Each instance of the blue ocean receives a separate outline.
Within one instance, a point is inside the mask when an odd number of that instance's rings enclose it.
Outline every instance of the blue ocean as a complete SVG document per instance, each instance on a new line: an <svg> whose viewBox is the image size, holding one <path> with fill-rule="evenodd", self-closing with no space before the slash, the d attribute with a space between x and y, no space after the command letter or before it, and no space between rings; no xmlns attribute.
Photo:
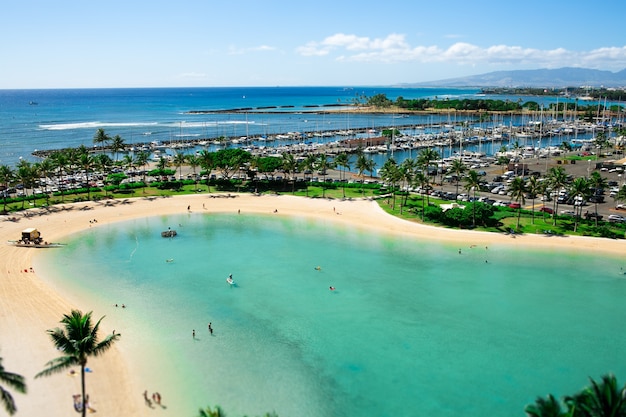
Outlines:
<svg viewBox="0 0 626 417"><path fill-rule="evenodd" d="M71 301L101 318L106 332L112 324L122 336L120 346L131 358L131 370L149 390L159 390L172 415L195 415L200 407L220 405L229 416L255 416L274 411L280 416L315 417L357 416L368 417L414 416L471 417L523 415L524 406L552 392L557 398L577 392L593 378L612 372L622 381L625 375L626 335L623 331L626 290L622 259L551 249L523 251L514 247L465 245L460 255L457 246L390 236L319 220L265 216L193 213L167 217L157 216L90 229L72 237L65 249L42 253L34 265ZM162 239L158 232L173 224L180 234L174 239ZM235 285L225 282L232 273Z"/></svg>
<svg viewBox="0 0 626 417"><path fill-rule="evenodd" d="M204 138L264 136L299 131L304 135L316 132L357 129L370 129L377 132L386 127L401 126L410 134L413 126L427 126L462 121L451 115L414 115L406 117L392 114L366 114L328 113L377 94L384 94L391 100L398 98L468 98L485 97L476 89L359 87L239 87L235 88L162 88L120 89L12 90L0 90L0 164L14 166L21 158L31 161L39 160L31 154L37 150L47 150L81 146L92 147L94 134L101 127L111 136L120 135L128 145L153 142L180 141ZM481 151L491 153L502 144L485 144ZM498 121L504 125L523 123L529 120L505 119ZM337 137L314 137L319 142L337 140ZM516 101L519 97L495 96L491 98ZM281 142L262 142L254 145L278 146ZM385 156L378 156L377 166L382 166ZM395 159L415 156L401 153ZM225 111L207 115L206 111ZM441 149L444 155L454 150ZM560 144L560 138L555 138L555 144ZM227 110L241 110L236 113Z"/></svg>

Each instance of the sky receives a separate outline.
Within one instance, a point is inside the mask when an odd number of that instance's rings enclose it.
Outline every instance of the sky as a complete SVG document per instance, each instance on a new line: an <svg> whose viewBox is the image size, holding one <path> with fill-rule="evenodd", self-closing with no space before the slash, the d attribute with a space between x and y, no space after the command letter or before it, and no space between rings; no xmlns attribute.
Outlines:
<svg viewBox="0 0 626 417"><path fill-rule="evenodd" d="M573 67L591 68L615 72L626 68L626 34L621 23L626 13L626 0L608 0L597 2L574 0L477 1L457 0L333 0L302 1L264 0L148 0L103 1L55 0L3 0L0 17L0 89L65 88L263 86L383 86L434 81L504 70Z"/></svg>

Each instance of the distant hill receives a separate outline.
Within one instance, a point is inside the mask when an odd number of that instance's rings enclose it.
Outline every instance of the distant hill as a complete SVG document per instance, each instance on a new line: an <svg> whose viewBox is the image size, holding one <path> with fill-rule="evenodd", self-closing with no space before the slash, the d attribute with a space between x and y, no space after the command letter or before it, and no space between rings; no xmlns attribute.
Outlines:
<svg viewBox="0 0 626 417"><path fill-rule="evenodd" d="M403 87L522 87L547 88L576 87L588 86L595 87L626 87L626 69L617 72L580 68L566 67L558 69L516 70L508 71L498 71L472 76L419 83L402 84Z"/></svg>

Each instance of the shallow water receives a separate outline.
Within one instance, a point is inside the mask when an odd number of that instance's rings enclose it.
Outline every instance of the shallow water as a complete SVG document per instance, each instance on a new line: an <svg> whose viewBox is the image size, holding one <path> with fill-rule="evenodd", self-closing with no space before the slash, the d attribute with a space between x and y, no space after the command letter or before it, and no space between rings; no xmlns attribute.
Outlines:
<svg viewBox="0 0 626 417"><path fill-rule="evenodd" d="M497 247L458 247L387 236L310 219L269 216L187 214L169 217L153 217L86 230L73 238L65 250L43 253L37 261L38 271L47 270L54 285L83 308L122 325L120 347L135 357L135 371L151 390L160 390L171 411L190 416L200 407L219 404L230 415L257 415L274 410L281 416L369 416L426 415L449 416L522 415L525 405L550 392L558 397L576 392L592 378L612 371L621 379L625 374L626 337L621 326L626 310L626 282L617 259L556 251L533 252ZM180 234L174 239L162 239L159 232L170 226ZM224 279L232 272L236 285L231 287ZM216 332L211 336L206 328L210 321ZM123 302L128 308L113 307Z"/></svg>

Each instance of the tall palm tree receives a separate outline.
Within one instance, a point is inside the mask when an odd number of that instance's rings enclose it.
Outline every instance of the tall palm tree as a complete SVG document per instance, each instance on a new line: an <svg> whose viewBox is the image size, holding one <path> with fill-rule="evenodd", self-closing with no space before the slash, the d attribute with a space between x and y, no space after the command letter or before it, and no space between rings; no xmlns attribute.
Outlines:
<svg viewBox="0 0 626 417"><path fill-rule="evenodd" d="M317 164L317 168L321 174L323 179L322 184L323 198L325 198L326 181L325 180L327 174L327 170L332 169L333 165L326 154L323 153L318 156Z"/></svg>
<svg viewBox="0 0 626 417"><path fill-rule="evenodd" d="M6 371L2 363L2 358L0 358L0 381L20 393L26 393L27 389L24 377L18 374ZM13 415L17 410L14 400L10 392L1 385L0 386L0 401L9 415Z"/></svg>
<svg viewBox="0 0 626 417"><path fill-rule="evenodd" d="M186 160L191 169L192 169L194 181L194 191L197 191L197 168L200 164L200 160L199 157L195 154L190 154L186 156Z"/></svg>
<svg viewBox="0 0 626 417"><path fill-rule="evenodd" d="M534 225L535 202L536 197L543 192L543 185L539 182L535 176L531 176L526 183L526 190L532 201L532 215L531 220Z"/></svg>
<svg viewBox="0 0 626 417"><path fill-rule="evenodd" d="M31 188L34 180L34 175L31 163L25 160L20 160L15 174L18 181L23 185L24 195L22 199L22 210L25 206L25 202L28 198L27 190Z"/></svg>
<svg viewBox="0 0 626 417"><path fill-rule="evenodd" d="M108 192L106 186L106 181L107 181L110 169L113 164L112 159L106 154L97 154L94 158L95 167L102 173L105 179L105 196Z"/></svg>
<svg viewBox="0 0 626 417"><path fill-rule="evenodd" d="M480 177L476 170L470 170L465 178L465 182L464 186L465 190L469 192L473 192L472 211L473 227L477 226L476 225L475 207L476 203L476 193L480 186Z"/></svg>
<svg viewBox="0 0 626 417"><path fill-rule="evenodd" d="M7 188L13 183L15 177L15 173L13 168L8 165L0 165L0 184ZM3 213L6 213L6 206L7 202L8 194L3 193Z"/></svg>
<svg viewBox="0 0 626 417"><path fill-rule="evenodd" d="M592 385L588 387L578 394L566 397L565 402L572 411L573 408L573 416L578 417L617 417L626 415L626 386L619 387L615 375L604 375L601 382L599 383L590 378Z"/></svg>
<svg viewBox="0 0 626 417"><path fill-rule="evenodd" d="M512 198L521 205L518 209L517 224L517 229L519 229L521 213L522 206L525 204L525 195L527 191L526 187L526 183L522 177L515 177L510 185L510 190Z"/></svg>
<svg viewBox="0 0 626 417"><path fill-rule="evenodd" d="M420 170L415 173L414 180L415 185L416 185L426 192L426 200L422 194L422 221L424 221L425 207L425 201L428 201L429 193L428 185L429 183L429 177L424 172Z"/></svg>
<svg viewBox="0 0 626 417"><path fill-rule="evenodd" d="M468 170L467 166L463 161L463 160L459 158L455 158L452 162L448 171L456 175L456 194L458 194L458 190L460 181L463 174Z"/></svg>
<svg viewBox="0 0 626 417"><path fill-rule="evenodd" d="M99 128L94 135L93 139L93 143L96 145L100 145L103 150L111 140L111 137L106 133L104 129L100 128Z"/></svg>
<svg viewBox="0 0 626 417"><path fill-rule="evenodd" d="M304 171L314 171L316 168L317 160L317 156L313 154L308 154L303 161L302 164ZM306 182L306 195L308 198L308 188L309 182Z"/></svg>
<svg viewBox="0 0 626 417"><path fill-rule="evenodd" d="M174 155L173 162L173 163L178 170L179 172L179 180L182 180L182 167L186 162L186 157L182 152L178 152Z"/></svg>
<svg viewBox="0 0 626 417"><path fill-rule="evenodd" d="M211 172L215 165L214 153L210 152L205 149L200 152L199 157L200 167L205 171L207 188L210 193L210 178Z"/></svg>
<svg viewBox="0 0 626 417"><path fill-rule="evenodd" d="M334 159L334 164L340 168L341 168L340 173L340 178L342 182L343 197L345 200L345 176L346 170L350 170L350 162L348 154L345 152L340 152Z"/></svg>
<svg viewBox="0 0 626 417"><path fill-rule="evenodd" d="M135 166L139 166L142 167L142 192L145 192L146 178L146 167L148 163L149 155L147 152L140 152L135 155Z"/></svg>
<svg viewBox="0 0 626 417"><path fill-rule="evenodd" d="M590 194L590 188L589 183L587 179L583 177L579 177L574 180L569 189L570 197L575 199L575 214L574 218L575 222L574 228L574 232L576 232L579 219L580 219L582 212L583 203L586 201Z"/></svg>
<svg viewBox="0 0 626 417"><path fill-rule="evenodd" d="M426 171L426 175L430 175L430 166L436 166L435 162L440 158L439 153L435 149L427 148L422 150L419 154L417 158L418 164L423 169Z"/></svg>
<svg viewBox="0 0 626 417"><path fill-rule="evenodd" d="M65 152L63 151L55 151L49 157L53 163L54 166L57 173L56 175L57 179L62 179L64 175L68 172L69 168L69 161ZM64 194L65 188L63 183L58 183L59 189L61 196L61 201L64 202Z"/></svg>
<svg viewBox="0 0 626 417"><path fill-rule="evenodd" d="M594 193L597 197L599 195L599 191L608 188L608 182L606 178L601 175L596 171L591 173L589 179L589 183L590 187L594 189ZM594 202L595 210L595 226L598 227L598 199L596 198Z"/></svg>
<svg viewBox="0 0 626 417"><path fill-rule="evenodd" d="M118 156L119 152L124 150L126 148L126 144L124 139L119 135L115 135L112 139L110 139L111 146L111 150L112 150L114 154L115 162L119 161L118 160Z"/></svg>
<svg viewBox="0 0 626 417"><path fill-rule="evenodd" d="M294 174L297 168L298 164L293 154L289 153L283 153L282 156L283 160L282 167L289 175L289 178L292 183L292 195L295 191L295 181Z"/></svg>
<svg viewBox="0 0 626 417"><path fill-rule="evenodd" d="M93 169L95 162L94 157L87 153L83 153L85 154L81 154L80 161L81 168L85 171L86 175L88 200L90 200L90 193L91 189L90 178L90 174Z"/></svg>
<svg viewBox="0 0 626 417"><path fill-rule="evenodd" d="M357 169L358 175L358 176L361 180L361 189L363 195L364 172L365 173L368 169L368 159L363 152L359 152L357 156L355 167Z"/></svg>
<svg viewBox="0 0 626 417"><path fill-rule="evenodd" d="M395 159L392 157L387 159L381 168L380 173L381 179L390 186L390 191L392 195L392 210L395 209L396 194L395 190L396 186L400 180L401 174Z"/></svg>
<svg viewBox="0 0 626 417"><path fill-rule="evenodd" d="M50 174L54 171L55 167L54 166L54 162L49 157L42 160L39 164L39 170L40 174L44 181L44 192L46 199L46 204L49 204L49 191L48 187L49 179Z"/></svg>
<svg viewBox="0 0 626 417"><path fill-rule="evenodd" d="M398 171L400 181L403 183L405 189L404 200L401 206L400 210L400 214L402 214L404 206L407 204L409 193L409 189L412 184L415 173L416 167L416 160L410 158L406 158L398 167L399 173Z"/></svg>
<svg viewBox="0 0 626 417"><path fill-rule="evenodd" d="M536 399L534 404L526 406L524 410L529 417L564 417L567 415L562 409L562 407L558 400L550 393L545 399L540 397Z"/></svg>
<svg viewBox="0 0 626 417"><path fill-rule="evenodd" d="M553 225L556 226L556 218L558 210L558 199L556 197L561 189L567 185L567 174L564 168L560 166L550 168L548 175L548 179L552 192L556 193L554 200L553 221Z"/></svg>
<svg viewBox="0 0 626 417"><path fill-rule="evenodd" d="M65 370L73 366L80 366L81 374L82 417L86 415L85 374L86 365L89 357L96 357L105 353L122 335L114 333L107 335L101 342L98 337L98 330L103 317L92 326L91 311L85 314L77 310L72 310L71 314L66 314L61 321L63 328L55 328L47 331L51 338L55 347L63 355L48 362L45 369L34 377L37 378L51 375Z"/></svg>

